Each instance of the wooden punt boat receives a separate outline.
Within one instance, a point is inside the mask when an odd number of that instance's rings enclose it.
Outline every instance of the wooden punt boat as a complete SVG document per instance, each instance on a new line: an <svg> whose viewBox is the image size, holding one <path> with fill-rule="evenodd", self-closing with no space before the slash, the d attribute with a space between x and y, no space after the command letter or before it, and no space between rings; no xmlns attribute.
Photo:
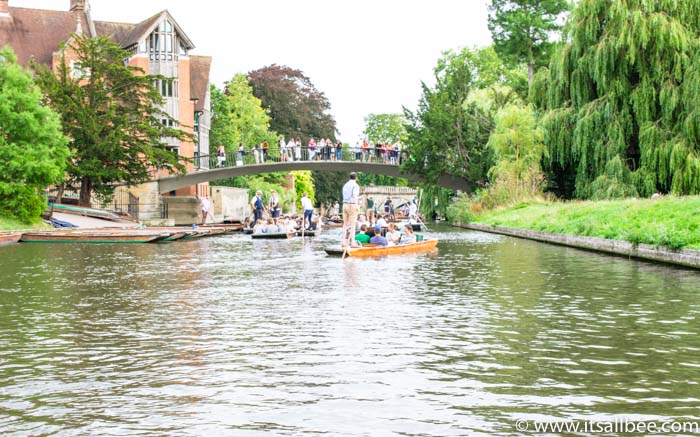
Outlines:
<svg viewBox="0 0 700 437"><path fill-rule="evenodd" d="M295 233L290 233L279 232L275 233L270 233L252 234L251 237L253 239L287 239L291 237L295 236Z"/></svg>
<svg viewBox="0 0 700 437"><path fill-rule="evenodd" d="M210 224L198 226L201 228L208 229L224 229L225 232L228 233L240 232L244 228L243 224L237 223L239 224Z"/></svg>
<svg viewBox="0 0 700 437"><path fill-rule="evenodd" d="M109 231L101 230L89 231L91 230L51 231L31 231L22 233L20 241L24 243L91 243L95 244L118 243L147 243L160 241L169 237L172 234L168 232L158 232L128 229L130 230Z"/></svg>
<svg viewBox="0 0 700 437"><path fill-rule="evenodd" d="M252 235L254 231L253 230L252 228L243 228L242 232L246 235Z"/></svg>
<svg viewBox="0 0 700 437"><path fill-rule="evenodd" d="M0 246L12 244L19 242L20 238L21 238L22 234L21 232L0 232Z"/></svg>
<svg viewBox="0 0 700 437"><path fill-rule="evenodd" d="M438 240L434 239L430 239L419 242L407 244L402 244L390 246L365 245L361 247L347 249L347 256L359 258L375 257L391 255L409 254L427 252L435 250L437 246ZM326 248L325 250L328 255L339 256L343 256L344 249L340 247Z"/></svg>
<svg viewBox="0 0 700 437"><path fill-rule="evenodd" d="M318 230L313 230L315 231L304 231L303 237L315 237L320 235L322 231ZM302 231L296 231L296 236L301 237L302 235Z"/></svg>

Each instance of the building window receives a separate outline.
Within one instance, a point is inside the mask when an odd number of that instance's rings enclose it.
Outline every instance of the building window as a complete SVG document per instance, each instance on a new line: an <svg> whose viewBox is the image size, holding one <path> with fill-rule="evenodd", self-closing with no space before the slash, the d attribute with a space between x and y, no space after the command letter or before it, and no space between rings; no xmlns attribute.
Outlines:
<svg viewBox="0 0 700 437"><path fill-rule="evenodd" d="M79 62L75 61L70 61L70 76L75 79L87 79L90 75L90 68L83 68Z"/></svg>
<svg viewBox="0 0 700 437"><path fill-rule="evenodd" d="M162 79L155 82L155 86L160 92L163 97L169 97L178 98L178 93L179 81L176 79Z"/></svg>
<svg viewBox="0 0 700 437"><path fill-rule="evenodd" d="M174 55L176 36L172 23L166 19L161 22L156 30L153 31L149 36L147 40L148 51L150 60L154 60L171 61L175 59Z"/></svg>
<svg viewBox="0 0 700 437"><path fill-rule="evenodd" d="M199 121L200 113L199 111L195 111L194 114L194 132L199 133Z"/></svg>

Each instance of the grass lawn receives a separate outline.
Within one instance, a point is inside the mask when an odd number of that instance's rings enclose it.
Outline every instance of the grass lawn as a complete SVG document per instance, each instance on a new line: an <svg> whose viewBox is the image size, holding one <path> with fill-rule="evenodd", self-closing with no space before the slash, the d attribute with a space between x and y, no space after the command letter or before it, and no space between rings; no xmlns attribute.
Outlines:
<svg viewBox="0 0 700 437"><path fill-rule="evenodd" d="M52 229L51 226L46 224L42 221L35 223L28 224L17 220L16 219L0 216L0 231L13 231L18 230L41 229Z"/></svg>
<svg viewBox="0 0 700 437"><path fill-rule="evenodd" d="M505 209L486 212L475 217L473 222L491 225L581 236L588 236L629 241L634 243L668 247L674 249L683 248L700 249L700 196L692 197L667 197L656 199L632 199L616 201L591 201L536 203L526 203Z"/></svg>

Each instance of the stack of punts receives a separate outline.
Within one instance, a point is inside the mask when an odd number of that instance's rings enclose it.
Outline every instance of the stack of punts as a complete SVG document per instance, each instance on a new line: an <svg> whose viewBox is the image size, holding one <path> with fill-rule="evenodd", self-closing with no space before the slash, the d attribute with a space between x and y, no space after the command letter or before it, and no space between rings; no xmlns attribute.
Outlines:
<svg viewBox="0 0 700 437"><path fill-rule="evenodd" d="M19 242L20 238L21 238L22 234L21 232L0 232L0 246L12 244Z"/></svg>
<svg viewBox="0 0 700 437"><path fill-rule="evenodd" d="M407 254L429 252L435 250L437 246L438 240L434 239L430 239L414 243L385 246L380 246L369 244L364 245L361 247L356 247L344 248L340 247L326 248L325 250L328 255L337 256L346 256L358 258L377 257L391 255Z"/></svg>
<svg viewBox="0 0 700 437"><path fill-rule="evenodd" d="M242 231L245 225L238 223L234 223L232 224L208 224L199 226L200 228L207 229L223 229L227 233L233 233Z"/></svg>
<svg viewBox="0 0 700 437"><path fill-rule="evenodd" d="M150 243L164 240L170 236L171 232L154 231L135 229L86 229L82 230L78 229L73 229L69 230L47 231L31 231L23 232L20 241L24 243L95 243L99 244L112 243Z"/></svg>

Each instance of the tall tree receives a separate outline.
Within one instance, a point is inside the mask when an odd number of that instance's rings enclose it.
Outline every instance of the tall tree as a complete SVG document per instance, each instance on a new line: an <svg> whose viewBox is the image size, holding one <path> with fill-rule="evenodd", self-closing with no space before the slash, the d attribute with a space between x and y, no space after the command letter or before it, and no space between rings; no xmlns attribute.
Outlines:
<svg viewBox="0 0 700 437"><path fill-rule="evenodd" d="M262 106L262 102L255 96L246 76L242 74L236 74L230 81L226 83L223 91L212 85L211 90L212 112L212 123L210 135L210 153L214 153L220 144L224 145L227 150L237 150L238 144L242 142L247 149L267 139L271 144L275 143L277 135L270 130L270 117Z"/></svg>
<svg viewBox="0 0 700 437"><path fill-rule="evenodd" d="M330 103L323 92L317 90L309 78L299 70L274 64L248 73L248 77L253 88L254 95L261 100L263 105L269 112L271 119L270 125L272 129L288 138L301 138L304 143L312 136L317 139L321 137L335 139L336 129L336 123L330 112Z"/></svg>
<svg viewBox="0 0 700 437"><path fill-rule="evenodd" d="M493 116L494 110L482 107L479 102L468 98L475 92L518 81L518 74L507 69L494 53L492 48L478 49L464 49L460 52L448 51L440 58L434 71L436 84L434 89L422 83L423 93L416 112L404 110L409 122L407 126L410 158L404 165L407 170L425 175L429 181L435 181L444 173L460 176L470 181L472 189L485 185L488 171L492 163L492 152L486 145L493 126ZM505 92L497 89L493 91L504 104L517 96L510 87L504 87Z"/></svg>
<svg viewBox="0 0 700 437"><path fill-rule="evenodd" d="M552 46L551 35L561 29L563 20L562 16L569 8L569 2L565 0L493 0L489 9L488 27L491 32L495 50L506 61L516 63L525 63L528 67L528 83L531 84L536 66L546 65L549 59L549 52Z"/></svg>
<svg viewBox="0 0 700 437"><path fill-rule="evenodd" d="M105 37L91 38L75 34L64 50L56 72L46 66L34 65L38 75L38 82L52 107L61 115L64 131L69 138L73 156L68 165L68 173L74 182L80 185L80 205L89 206L93 192L103 196L112 195L115 183L137 184L149 180L154 168L175 171L185 171L180 155L167 148L167 138L190 141L192 137L176 127L176 121L161 109L164 101L154 83L167 78L145 74L141 68L125 65L124 61L132 54ZM65 56L66 51L72 52L78 58L71 68Z"/></svg>
<svg viewBox="0 0 700 437"><path fill-rule="evenodd" d="M387 113L383 114L369 114L365 119L365 125L364 134L368 140L376 143L388 141L392 143L400 142L405 144L408 138L406 127L407 120L403 114L395 113Z"/></svg>
<svg viewBox="0 0 700 437"><path fill-rule="evenodd" d="M552 59L549 70L538 71L532 87L533 102L544 112L543 119L544 137L550 158L547 163L557 180L565 182L569 174L576 177L572 195L600 198L634 194L649 195L657 191L690 194L700 193L700 113L696 105L700 98L700 3L694 1L580 0L571 15L569 42Z"/></svg>
<svg viewBox="0 0 700 437"><path fill-rule="evenodd" d="M27 222L37 219L43 210L45 200L43 194L45 187L50 184L57 183L63 179L66 162L70 152L67 146L68 139L62 134L59 115L43 105L41 93L34 83L31 74L23 70L16 62L16 57L10 49L0 49L0 169L0 214L14 217Z"/></svg>

